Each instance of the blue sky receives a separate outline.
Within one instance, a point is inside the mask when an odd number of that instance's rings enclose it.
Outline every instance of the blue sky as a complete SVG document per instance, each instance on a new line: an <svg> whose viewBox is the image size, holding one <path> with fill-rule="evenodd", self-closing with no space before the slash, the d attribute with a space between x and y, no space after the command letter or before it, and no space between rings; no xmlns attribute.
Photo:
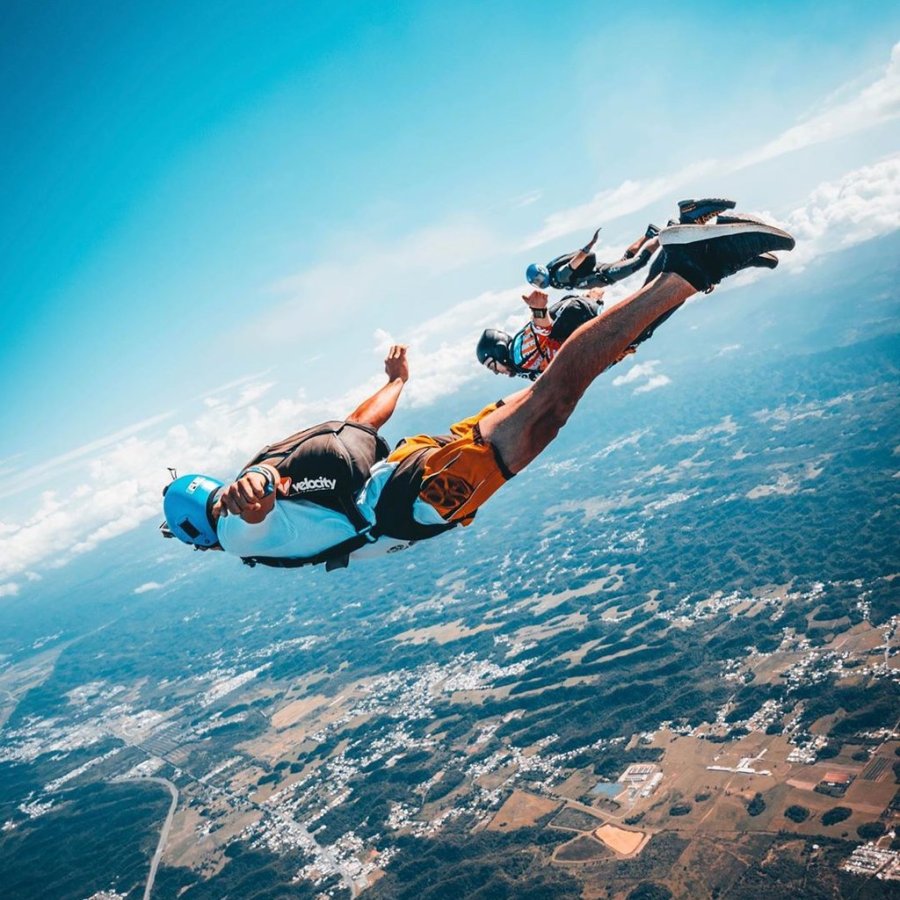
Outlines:
<svg viewBox="0 0 900 900"><path fill-rule="evenodd" d="M204 460L225 470L291 415L337 410L376 372L388 337L412 342L421 385L409 401L426 407L479 373L467 348L481 327L516 316L524 264L578 245L600 223L606 252L620 251L650 220L663 221L679 197L720 192L808 231L816 253L890 229L898 141L900 9L844 3L555 3L331 3L5 4L0 107L7 139L0 146L0 354L0 451L9 483L0 541L19 562L0 572L0 584L35 565L36 524L68 508L62 494L47 499L41 468L46 462L95 505L96 516L70 525L91 546L150 517L150 469L170 460L185 469ZM146 468L129 477L126 460L114 455L125 440ZM858 197L864 219L836 207L834 191Z"/></svg>

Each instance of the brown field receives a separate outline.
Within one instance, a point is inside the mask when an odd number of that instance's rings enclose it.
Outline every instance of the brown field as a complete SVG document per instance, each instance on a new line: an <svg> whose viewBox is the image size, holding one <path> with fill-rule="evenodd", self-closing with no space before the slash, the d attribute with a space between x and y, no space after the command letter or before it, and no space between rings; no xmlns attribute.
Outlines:
<svg viewBox="0 0 900 900"><path fill-rule="evenodd" d="M527 625L517 629L512 636L514 640L524 642L534 640L540 640L545 637L566 629L581 629L587 624L587 616L582 611L558 616L536 625Z"/></svg>
<svg viewBox="0 0 900 900"><path fill-rule="evenodd" d="M611 591L620 589L624 584L624 578L622 573L630 573L634 568L633 564L624 566L612 566L608 575L598 578L579 588L563 591L559 593L550 594L529 598L517 604L517 608L522 609L529 607L534 607L532 611L536 614L549 610L572 598L586 596L603 591Z"/></svg>
<svg viewBox="0 0 900 900"><path fill-rule="evenodd" d="M204 877L210 877L220 870L227 861L224 852L225 846L248 826L260 818L261 813L257 810L238 814L233 813L217 821L224 826L211 834L203 836L197 834L196 827L209 821L192 808L178 806L167 841L163 858L166 864L181 866L203 871ZM189 796L182 795L180 803L191 800Z"/></svg>
<svg viewBox="0 0 900 900"><path fill-rule="evenodd" d="M433 641L439 644L444 644L473 635L485 630L490 630L499 626L484 624L480 625L475 628L469 628L464 625L462 618L455 621L418 629L410 629L394 636L392 640L402 643L407 643L416 645L423 644Z"/></svg>
<svg viewBox="0 0 900 900"><path fill-rule="evenodd" d="M274 728L281 730L298 722L321 707L326 707L332 703L335 698L329 698L320 694L296 700L283 707L273 714L271 718L271 723Z"/></svg>
<svg viewBox="0 0 900 900"><path fill-rule="evenodd" d="M559 801L537 796L517 789L509 797L487 826L487 830L510 830L533 825L541 818L558 809L560 805Z"/></svg>
<svg viewBox="0 0 900 900"><path fill-rule="evenodd" d="M576 807L566 806L553 819L550 824L556 828L579 831L593 831L603 820L585 810Z"/></svg>
<svg viewBox="0 0 900 900"><path fill-rule="evenodd" d="M555 851L553 858L556 862L573 863L589 861L610 856L609 851L603 844L589 835L582 835L561 846Z"/></svg>
<svg viewBox="0 0 900 900"><path fill-rule="evenodd" d="M254 758L272 765L284 758L295 757L301 746L311 733L344 715L340 704L317 711L316 716L310 716L307 720L296 725L290 726L280 731L272 730L250 740L234 746L236 750L243 751ZM352 727L359 726L367 720L369 716L360 716L351 720Z"/></svg>
<svg viewBox="0 0 900 900"><path fill-rule="evenodd" d="M72 643L67 642L51 649L39 653L15 665L10 666L0 677L0 693L4 698L0 706L0 728L4 724L20 699L27 692L43 683L53 671L56 662L62 651Z"/></svg>
<svg viewBox="0 0 900 900"><path fill-rule="evenodd" d="M857 779L850 787L843 799L846 805L863 812L868 812L878 816L890 803L896 789L893 783L883 781L877 782L868 782Z"/></svg>
<svg viewBox="0 0 900 900"><path fill-rule="evenodd" d="M625 657L638 652L647 648L647 644L641 644L635 647L624 650L605 656L599 657L594 662L609 662L622 657ZM574 680L577 684L580 679Z"/></svg>
<svg viewBox="0 0 900 900"><path fill-rule="evenodd" d="M839 652L848 651L858 653L870 650L883 644L883 636L880 630L867 622L862 622L838 635L831 643L826 645L827 649Z"/></svg>
<svg viewBox="0 0 900 900"><path fill-rule="evenodd" d="M624 856L629 856L639 852L647 841L648 836L645 832L628 830L611 824L603 824L592 833L617 854Z"/></svg>
<svg viewBox="0 0 900 900"><path fill-rule="evenodd" d="M563 654L559 658L565 661L570 665L579 665L586 653L601 643L600 639L596 639L587 642L578 647Z"/></svg>

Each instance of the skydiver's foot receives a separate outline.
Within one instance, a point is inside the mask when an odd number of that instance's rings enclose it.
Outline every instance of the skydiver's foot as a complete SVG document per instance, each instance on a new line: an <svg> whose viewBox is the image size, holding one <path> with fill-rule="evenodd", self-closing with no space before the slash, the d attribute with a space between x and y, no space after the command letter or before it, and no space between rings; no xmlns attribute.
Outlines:
<svg viewBox="0 0 900 900"><path fill-rule="evenodd" d="M666 249L662 271L678 274L699 291L709 291L724 278L748 267L775 268L768 256L776 250L791 251L795 245L795 240L789 233L763 222L743 220L731 223L720 223L697 226L676 226L662 231L659 239Z"/></svg>
<svg viewBox="0 0 900 900"><path fill-rule="evenodd" d="M773 249L793 249L793 238L786 232L776 226L768 224L757 218L748 216L735 216L725 223L720 221L699 225L677 225L661 230L659 237L660 244L665 246L695 244L715 239L728 238L743 234L769 235L774 237L789 238L792 242L790 247L777 246L758 251L761 252Z"/></svg>
<svg viewBox="0 0 900 900"><path fill-rule="evenodd" d="M722 225L742 223L754 223L760 225L767 225L762 218L747 213L734 213L730 214L717 216L716 223ZM753 259L747 266L752 267L774 269L778 266L779 260L773 253L763 253Z"/></svg>
<svg viewBox="0 0 900 900"><path fill-rule="evenodd" d="M648 225L645 234L645 238L649 240L656 237L660 232L660 228L652 223Z"/></svg>
<svg viewBox="0 0 900 900"><path fill-rule="evenodd" d="M705 198L697 200L689 199L678 202L680 218L679 223L684 225L697 224L703 224L715 216L729 209L733 209L736 205L735 201L721 198Z"/></svg>

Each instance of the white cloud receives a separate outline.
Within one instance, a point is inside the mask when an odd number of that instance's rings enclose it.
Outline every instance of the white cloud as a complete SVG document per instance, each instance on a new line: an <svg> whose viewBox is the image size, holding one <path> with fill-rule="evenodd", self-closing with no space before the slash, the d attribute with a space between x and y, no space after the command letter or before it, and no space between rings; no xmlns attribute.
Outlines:
<svg viewBox="0 0 900 900"><path fill-rule="evenodd" d="M654 202L669 196L681 186L689 183L702 176L714 174L718 166L716 160L706 160L687 167L678 172L669 173L648 181L627 180L615 188L605 189L596 194L586 203L549 214L540 230L526 238L521 249L529 249L582 229L594 229L601 221L608 222L642 209Z"/></svg>
<svg viewBox="0 0 900 900"><path fill-rule="evenodd" d="M807 202L788 215L785 225L797 238L797 247L789 257L789 265L797 268L819 255L848 247L900 228L900 152L873 164L851 171L839 179L821 184L813 190Z"/></svg>
<svg viewBox="0 0 900 900"><path fill-rule="evenodd" d="M335 411L325 402L308 402L302 394L280 399L267 409L258 404L272 384L246 384L229 403L222 399L205 405L192 423L174 425L164 432L140 436L135 432L149 430L147 420L64 456L81 459L85 468L71 479L55 478L52 488L42 492L33 511L21 523L0 522L0 580L9 579L43 564L56 568L151 519L161 518L161 489L168 477L164 466L174 465L181 471L196 469L227 477L256 449L276 434L292 432L301 421L330 417ZM95 448L91 457L86 448Z"/></svg>
<svg viewBox="0 0 900 900"><path fill-rule="evenodd" d="M399 292L409 294L412 286L473 264L500 256L508 250L497 235L483 223L473 219L469 219L424 227L416 232L388 240L382 237L343 237L341 250L333 259L272 284L272 291L289 297L255 318L254 328L263 332L273 341L293 340L298 332L307 333L313 320L320 329L334 320L344 321L365 305L393 301ZM334 309L340 309L342 314L335 320Z"/></svg>
<svg viewBox="0 0 900 900"><path fill-rule="evenodd" d="M510 203L513 208L522 208L531 205L541 199L544 193L540 190L533 190L517 197Z"/></svg>
<svg viewBox="0 0 900 900"><path fill-rule="evenodd" d="M712 438L719 436L731 437L738 432L738 426L729 414L717 424L699 429L693 433L677 436L668 442L671 445L680 445L690 443L706 443Z"/></svg>
<svg viewBox="0 0 900 900"><path fill-rule="evenodd" d="M671 383L671 379L666 375L656 372L656 367L661 364L659 360L647 360L649 361L634 364L623 374L616 376L612 382L612 386L619 387L625 385L635 385L633 393L637 394L644 393L661 388Z"/></svg>
<svg viewBox="0 0 900 900"><path fill-rule="evenodd" d="M121 441L131 435L147 430L172 417L173 412L167 412L143 420L111 434L97 439L58 456L43 461L39 464L6 474L15 474L15 479L8 478L6 486L0 489L0 498L5 498L33 488L34 478L52 470L56 475L71 468L71 464L80 462L101 450ZM3 526L0 522L0 536L3 532Z"/></svg>
<svg viewBox="0 0 900 900"><path fill-rule="evenodd" d="M660 360L650 360L640 363L634 363L625 373L614 378L612 382L614 386L619 386L633 383L645 377L649 377L653 375L656 367L660 364Z"/></svg>
<svg viewBox="0 0 900 900"><path fill-rule="evenodd" d="M151 581L143 584L134 589L133 593L138 595L149 592L162 589L163 585L155 581Z"/></svg>
<svg viewBox="0 0 900 900"><path fill-rule="evenodd" d="M540 229L525 240L522 249L528 249L577 231L595 228L600 221L610 222L627 214L639 211L652 203L671 197L682 186L736 172L808 146L835 140L900 117L900 42L892 48L891 58L883 75L854 94L851 99L833 103L805 121L791 127L767 142L734 159L719 160L711 158L649 180L627 180L616 187L602 190L586 203L550 214Z"/></svg>
<svg viewBox="0 0 900 900"><path fill-rule="evenodd" d="M647 382L635 388L633 392L635 394L645 393L666 386L671 383L671 379L663 374L652 376Z"/></svg>
<svg viewBox="0 0 900 900"><path fill-rule="evenodd" d="M785 131L772 140L750 152L735 162L734 169L744 168L809 146L834 140L872 127L900 116L900 42L893 46L890 60L883 75L847 101L832 106Z"/></svg>
<svg viewBox="0 0 900 900"><path fill-rule="evenodd" d="M46 470L54 469L54 484L36 496L32 510L20 522L0 521L0 596L11 596L21 589L13 579L39 577L35 567L61 565L148 520L159 517L166 464L228 477L256 447L305 423L344 414L383 382L379 376L340 397L307 396L302 390L274 400L276 385L265 372L236 380L203 397L196 417L160 430L173 413L159 414L16 473L15 488L2 488L0 497L12 496L24 482L31 490ZM476 221L460 221L424 229L392 243L370 237L353 242L346 255L281 282L276 291L290 296L263 315L266 333L291 335L327 297L323 317L339 305L346 315L392 292L397 283L416 284L420 277L438 275L481 261L500 258L516 249ZM581 228L593 229L601 216L605 222L640 209L702 175L726 172L897 117L900 50L895 46L887 72L848 102L837 102L736 161L706 160L684 170L644 182L632 181L599 193L587 204L553 213L525 244L530 247ZM785 257L785 266L799 268L815 256L900 228L900 158L898 154L818 186L803 206L788 214L782 223L798 237L798 250ZM419 408L449 395L474 378L492 379L474 360L474 343L481 328L498 325L511 332L521 326L523 308L516 289L484 293L448 306L399 337L410 346L413 376L402 403ZM651 391L670 383L655 360L635 364L612 380L615 386L631 385L635 393ZM522 388L521 380L494 379L496 395ZM733 422L717 431L681 437L683 443L737 430ZM629 292L626 285L607 293L608 306ZM393 337L382 330L373 339L382 350Z"/></svg>
<svg viewBox="0 0 900 900"><path fill-rule="evenodd" d="M591 458L596 459L604 459L612 453L625 448L637 445L643 437L650 433L650 429L646 428L634 432L609 444L593 455Z"/></svg>
<svg viewBox="0 0 900 900"><path fill-rule="evenodd" d="M406 390L405 402L414 407L423 407L452 394L463 385L477 378L495 381L499 394L510 393L523 386L522 381L492 375L476 362L474 347L483 328L496 327L512 332L522 327L524 306L517 288L501 292L486 292L447 308L437 315L421 323L409 332L407 341L413 375ZM375 344L382 352L396 339L385 331L377 331Z"/></svg>

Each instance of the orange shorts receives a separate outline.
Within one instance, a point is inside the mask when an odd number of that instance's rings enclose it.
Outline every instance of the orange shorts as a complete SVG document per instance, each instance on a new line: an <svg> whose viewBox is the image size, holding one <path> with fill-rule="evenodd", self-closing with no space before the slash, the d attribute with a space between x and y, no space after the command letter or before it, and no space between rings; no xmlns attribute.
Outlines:
<svg viewBox="0 0 900 900"><path fill-rule="evenodd" d="M422 454L416 468L422 473L422 482L418 497L434 508L445 521L466 525L470 524L478 508L509 479L513 477L494 447L482 438L478 422L502 405L500 401L486 407L479 413L451 426L451 436L441 437L418 435L406 439L387 457L387 461L400 462L416 452L425 449L431 451Z"/></svg>

